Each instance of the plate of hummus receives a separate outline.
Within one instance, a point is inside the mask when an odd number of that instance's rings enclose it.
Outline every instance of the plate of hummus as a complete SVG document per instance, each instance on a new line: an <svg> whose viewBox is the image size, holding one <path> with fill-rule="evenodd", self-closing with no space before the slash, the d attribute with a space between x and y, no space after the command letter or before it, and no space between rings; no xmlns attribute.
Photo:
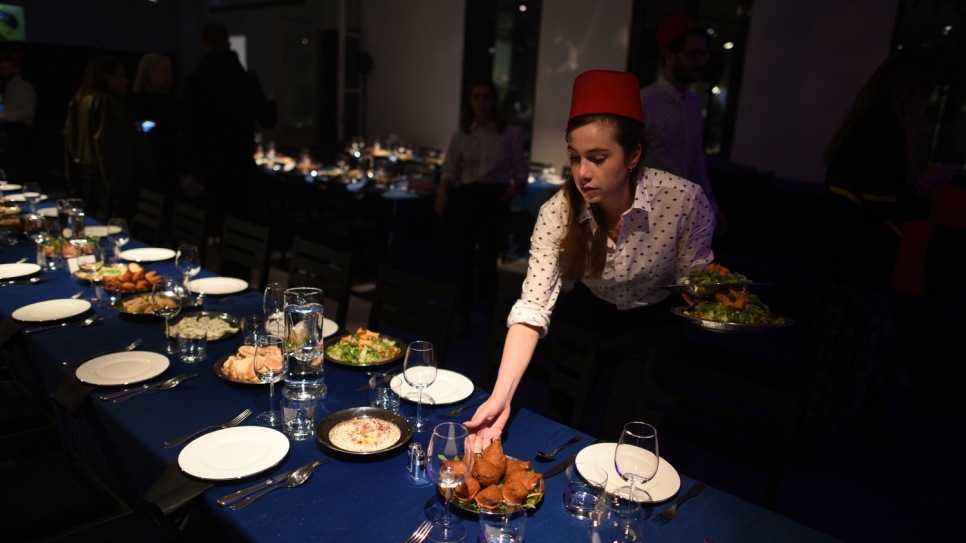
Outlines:
<svg viewBox="0 0 966 543"><path fill-rule="evenodd" d="M384 409L371 407L359 407L339 411L323 419L317 427L316 436L321 444L334 451L355 455L371 455L396 449L405 445L411 439L413 430L410 422L403 416L395 412Z"/></svg>

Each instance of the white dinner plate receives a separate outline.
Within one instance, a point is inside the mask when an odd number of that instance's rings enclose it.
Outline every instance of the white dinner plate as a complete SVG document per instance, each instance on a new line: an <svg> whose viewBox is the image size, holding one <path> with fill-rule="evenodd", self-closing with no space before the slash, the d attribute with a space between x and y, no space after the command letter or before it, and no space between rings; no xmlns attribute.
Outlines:
<svg viewBox="0 0 966 543"><path fill-rule="evenodd" d="M189 282L189 289L195 293L202 293L210 295L224 295L242 292L248 288L249 284L245 281L237 278L221 277L211 277L207 278L193 280Z"/></svg>
<svg viewBox="0 0 966 543"><path fill-rule="evenodd" d="M41 208L36 211L42 216L50 218L54 218L58 217L58 213L56 207L49 207L45 208Z"/></svg>
<svg viewBox="0 0 966 543"><path fill-rule="evenodd" d="M120 253L120 258L127 261L142 262L155 262L167 260L174 258L176 253L172 249L153 247L143 248L125 250Z"/></svg>
<svg viewBox="0 0 966 543"><path fill-rule="evenodd" d="M270 318L266 324L267 332L278 337L284 337L284 319L274 319ZM332 336L338 332L338 326L336 322L327 318L323 318L322 327L322 334L324 339Z"/></svg>
<svg viewBox="0 0 966 543"><path fill-rule="evenodd" d="M22 189L22 185L16 184L3 184L1 185L0 186L0 191L16 191Z"/></svg>
<svg viewBox="0 0 966 543"><path fill-rule="evenodd" d="M21 194L16 194L4 196L8 201L17 202L24 202L26 201L24 196L21 192ZM40 202L48 200L48 196L44 194L41 194L39 200Z"/></svg>
<svg viewBox="0 0 966 543"><path fill-rule="evenodd" d="M39 265L31 263L11 263L9 264L0 264L0 281L13 280L26 277L40 272L41 268Z"/></svg>
<svg viewBox="0 0 966 543"><path fill-rule="evenodd" d="M111 354L92 359L76 369L76 377L82 382L99 386L116 386L133 384L156 377L165 371L169 366L169 359L164 355L155 352L139 351L131 351Z"/></svg>
<svg viewBox="0 0 966 543"><path fill-rule="evenodd" d="M39 323L64 319L81 314L90 309L91 305L89 301L78 299L55 299L28 305L15 310L12 314L13 318L20 321Z"/></svg>
<svg viewBox="0 0 966 543"><path fill-rule="evenodd" d="M118 226L87 226L85 229L85 235L89 237L95 236L98 237L105 237L110 234L119 233L122 229Z"/></svg>
<svg viewBox="0 0 966 543"><path fill-rule="evenodd" d="M187 474L201 479L217 481L240 479L267 470L280 463L289 451L289 440L284 434L274 429L257 426L244 426L219 430L196 439L187 445L180 454L178 460L180 468Z"/></svg>
<svg viewBox="0 0 966 543"><path fill-rule="evenodd" d="M473 395L474 385L470 379L454 371L439 369L433 383L428 387L423 389L423 393L433 398L435 405L448 404L459 402ZM390 387L400 389L400 397L415 402L417 401L418 389L411 387L399 373L391 380Z"/></svg>
<svg viewBox="0 0 966 543"><path fill-rule="evenodd" d="M338 326L336 322L332 320L327 318L323 318L322 329L323 338L327 338L332 336L338 332Z"/></svg>
<svg viewBox="0 0 966 543"><path fill-rule="evenodd" d="M604 469L608 474L607 490L612 492L618 488L630 485L616 472L614 459L617 443L598 443L589 446L580 451L575 458L575 463L588 463L596 465ZM662 502L672 498L680 491L681 481L680 476L674 467L662 457L658 464L657 474L648 482L637 487L648 492L654 502Z"/></svg>

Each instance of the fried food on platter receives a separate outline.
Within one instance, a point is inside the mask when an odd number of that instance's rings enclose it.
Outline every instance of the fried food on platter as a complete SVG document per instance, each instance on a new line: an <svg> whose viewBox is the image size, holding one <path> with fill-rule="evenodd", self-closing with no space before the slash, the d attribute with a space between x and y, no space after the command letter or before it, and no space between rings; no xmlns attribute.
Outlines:
<svg viewBox="0 0 966 543"><path fill-rule="evenodd" d="M502 447L501 439L496 439L482 451L482 459L495 466L499 474L498 480L502 479L505 474L507 466L507 460Z"/></svg>
<svg viewBox="0 0 966 543"><path fill-rule="evenodd" d="M475 500L481 509L494 509L500 507L503 503L503 495L501 489L496 484L492 484L476 494Z"/></svg>
<svg viewBox="0 0 966 543"><path fill-rule="evenodd" d="M499 483L501 479L501 474L498 468L483 458L478 458L473 462L472 476L477 479L484 488Z"/></svg>
<svg viewBox="0 0 966 543"><path fill-rule="evenodd" d="M465 481L455 488L454 493L457 498L463 501L472 501L482 487L479 482L473 477L469 477Z"/></svg>

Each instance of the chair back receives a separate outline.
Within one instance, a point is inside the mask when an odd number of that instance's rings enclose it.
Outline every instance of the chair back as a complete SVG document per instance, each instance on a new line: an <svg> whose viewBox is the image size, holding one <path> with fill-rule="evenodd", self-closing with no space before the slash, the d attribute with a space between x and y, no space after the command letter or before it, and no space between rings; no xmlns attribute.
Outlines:
<svg viewBox="0 0 966 543"><path fill-rule="evenodd" d="M369 329L379 331L382 324L388 324L411 334L417 339L432 342L436 347L438 366L442 368L445 364L454 308L456 291L454 286L444 285L384 266L380 270L374 299L370 311L368 325Z"/></svg>
<svg viewBox="0 0 966 543"><path fill-rule="evenodd" d="M637 414L658 428L659 433L673 436L735 462L765 472L767 479L762 505L771 510L777 497L785 462L789 454L794 428L800 408L800 399L798 395L772 389L682 361L650 361Z"/></svg>
<svg viewBox="0 0 966 543"><path fill-rule="evenodd" d="M205 210L176 200L173 205L170 232L170 237L175 248L182 243L197 245L202 265L204 265L208 234L207 229L207 214Z"/></svg>
<svg viewBox="0 0 966 543"><path fill-rule="evenodd" d="M576 429L580 427L587 405L596 382L595 359L600 341L599 334L579 328L556 319L551 324L545 337L539 340L524 376L566 396L572 401L573 409L568 425ZM492 390L495 383L508 330L505 323L511 307L507 302L500 300L497 305L491 330L482 382L485 389Z"/></svg>
<svg viewBox="0 0 966 543"><path fill-rule="evenodd" d="M263 291L268 281L268 275L270 227L263 227L239 220L229 216L225 216L220 248L221 260L220 273L224 274L232 268L238 269L243 273L248 271L249 279L252 271L258 272L258 289Z"/></svg>
<svg viewBox="0 0 966 543"><path fill-rule="evenodd" d="M289 271L288 283L289 287L310 287L322 289L324 298L331 300L336 303L335 320L340 329L345 329L351 290L351 270L352 254L336 250L299 238L295 238L293 254Z"/></svg>
<svg viewBox="0 0 966 543"><path fill-rule="evenodd" d="M141 188L136 206L136 212L131 224L131 235L137 238L155 245L159 244L163 234L162 230L166 211L166 198L164 194Z"/></svg>

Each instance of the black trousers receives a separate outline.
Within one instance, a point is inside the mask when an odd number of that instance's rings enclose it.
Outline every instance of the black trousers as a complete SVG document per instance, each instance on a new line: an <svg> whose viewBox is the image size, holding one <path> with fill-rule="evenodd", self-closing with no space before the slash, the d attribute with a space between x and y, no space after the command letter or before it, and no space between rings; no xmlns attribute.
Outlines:
<svg viewBox="0 0 966 543"><path fill-rule="evenodd" d="M478 292L480 298L488 303L487 315L491 315L497 291L497 259L506 241L506 228L509 217L509 203L500 201L508 185L470 183L456 188L451 194L450 209L454 231L453 246L457 262L457 309L464 315L469 313L474 304L474 294Z"/></svg>

